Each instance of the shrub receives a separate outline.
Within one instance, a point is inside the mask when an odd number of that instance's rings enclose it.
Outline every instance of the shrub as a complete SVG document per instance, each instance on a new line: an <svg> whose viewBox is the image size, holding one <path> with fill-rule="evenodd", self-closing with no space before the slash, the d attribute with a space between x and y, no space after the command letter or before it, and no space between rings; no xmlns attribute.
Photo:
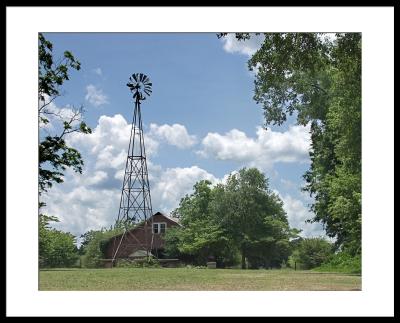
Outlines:
<svg viewBox="0 0 400 323"><path fill-rule="evenodd" d="M84 256L83 266L89 268L93 268L104 267L104 263L103 263L102 259L105 259L105 253L106 249L111 237L121 233L121 229L113 229L107 230L103 229L98 231L90 231L90 235L87 235L84 248L83 247L84 252Z"/></svg>
<svg viewBox="0 0 400 323"><path fill-rule="evenodd" d="M85 254L83 260L83 266L89 268L93 268L102 267L103 265L101 259L104 259L103 254L100 248L100 242L103 238L103 232L99 231L94 234L92 238L85 248Z"/></svg>
<svg viewBox="0 0 400 323"><path fill-rule="evenodd" d="M288 259L287 266L292 269L301 270L307 269L306 266L299 261L299 256L297 251L295 251Z"/></svg>
<svg viewBox="0 0 400 323"><path fill-rule="evenodd" d="M158 260L152 257L147 258L149 259L145 258L135 259L134 260L126 259L121 259L117 261L116 266L116 267L125 268L149 268L147 267L154 268L159 268L160 266Z"/></svg>
<svg viewBox="0 0 400 323"><path fill-rule="evenodd" d="M339 272L346 273L361 274L361 255L352 256L345 252L339 252L331 257L330 259L325 262L319 267L314 269L316 271L325 272Z"/></svg>
<svg viewBox="0 0 400 323"><path fill-rule="evenodd" d="M319 266L323 263L329 260L333 253L333 245L325 239L321 238L308 238L301 241L298 248L298 253L295 260L302 264L306 269L311 269Z"/></svg>
<svg viewBox="0 0 400 323"><path fill-rule="evenodd" d="M77 248L75 244L76 240L75 236L68 232L64 232L50 227L49 223L53 221L58 222L58 218L40 214L39 219L39 267L70 267L74 266L78 258Z"/></svg>

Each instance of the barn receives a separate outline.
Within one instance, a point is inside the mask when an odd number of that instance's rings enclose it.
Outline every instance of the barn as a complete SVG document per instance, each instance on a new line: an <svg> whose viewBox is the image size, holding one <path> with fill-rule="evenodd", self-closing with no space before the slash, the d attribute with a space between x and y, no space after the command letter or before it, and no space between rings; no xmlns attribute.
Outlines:
<svg viewBox="0 0 400 323"><path fill-rule="evenodd" d="M151 253L158 258L162 257L165 245L163 237L166 231L170 228L180 226L178 221L160 212L157 212L145 222L142 223L122 234L113 237L108 241L105 252L106 259L113 259L114 255L116 260L121 259L133 259L142 257L147 255L147 250L151 250Z"/></svg>

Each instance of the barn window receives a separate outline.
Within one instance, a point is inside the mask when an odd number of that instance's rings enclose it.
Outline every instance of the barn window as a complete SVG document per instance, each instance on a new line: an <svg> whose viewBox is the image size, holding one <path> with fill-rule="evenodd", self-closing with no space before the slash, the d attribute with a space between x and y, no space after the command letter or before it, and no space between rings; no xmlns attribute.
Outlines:
<svg viewBox="0 0 400 323"><path fill-rule="evenodd" d="M165 222L163 223L153 223L153 233L156 234L161 234L165 233L166 229L166 225L167 226Z"/></svg>
<svg viewBox="0 0 400 323"><path fill-rule="evenodd" d="M153 232L154 234L158 234L159 232L158 227L158 223L154 223L153 226Z"/></svg>
<svg viewBox="0 0 400 323"><path fill-rule="evenodd" d="M166 227L166 223L160 223L160 230L159 228L160 233L165 233Z"/></svg>

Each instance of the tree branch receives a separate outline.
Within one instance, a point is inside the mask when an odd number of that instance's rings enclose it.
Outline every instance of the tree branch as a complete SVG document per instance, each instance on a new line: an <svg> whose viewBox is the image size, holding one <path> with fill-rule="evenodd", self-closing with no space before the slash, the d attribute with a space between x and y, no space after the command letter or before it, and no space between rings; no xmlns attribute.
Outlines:
<svg viewBox="0 0 400 323"><path fill-rule="evenodd" d="M51 103L58 97L61 95L58 95L60 94L56 95L52 98L51 99L50 101L44 104L40 107L39 108L39 113L41 113L43 109Z"/></svg>

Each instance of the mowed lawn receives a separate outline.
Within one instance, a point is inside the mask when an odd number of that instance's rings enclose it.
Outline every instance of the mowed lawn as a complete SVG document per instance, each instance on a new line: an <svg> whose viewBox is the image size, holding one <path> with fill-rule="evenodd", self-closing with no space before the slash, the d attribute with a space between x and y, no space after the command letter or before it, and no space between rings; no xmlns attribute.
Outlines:
<svg viewBox="0 0 400 323"><path fill-rule="evenodd" d="M222 269L172 268L114 268L112 269L62 269L40 270L39 285L39 290L76 291L80 290L93 291L120 291L124 290L135 291L151 290L156 291L164 290L173 291L236 291L240 290L255 291L312 291L319 291L361 290L361 276L335 273L320 273L309 271L277 270L256 270Z"/></svg>

